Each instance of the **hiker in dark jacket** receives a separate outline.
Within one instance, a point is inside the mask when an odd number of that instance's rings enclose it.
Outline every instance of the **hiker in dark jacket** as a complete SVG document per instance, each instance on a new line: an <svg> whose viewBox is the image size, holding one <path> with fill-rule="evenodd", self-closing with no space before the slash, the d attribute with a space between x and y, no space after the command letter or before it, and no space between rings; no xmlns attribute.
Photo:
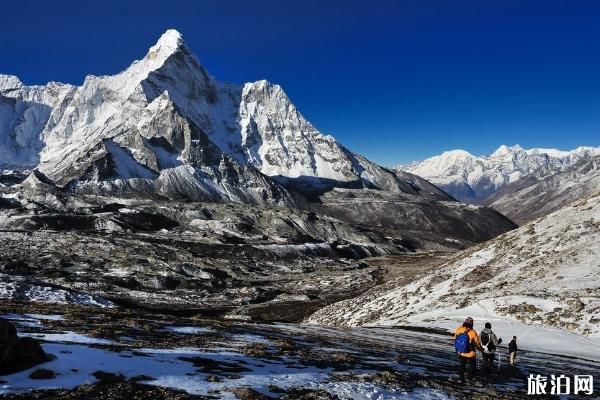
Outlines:
<svg viewBox="0 0 600 400"><path fill-rule="evenodd" d="M482 330L480 334L480 341L482 348L483 367L483 371L485 374L489 374L491 370L495 357L497 346L502 343L502 339L498 339L494 332L492 330L491 323L487 322L485 324L485 329Z"/></svg>
<svg viewBox="0 0 600 400"><path fill-rule="evenodd" d="M515 366L516 364L516 357L518 348L517 345L517 341L516 343L517 338L518 337L514 336L508 347L509 349L509 362L511 366Z"/></svg>

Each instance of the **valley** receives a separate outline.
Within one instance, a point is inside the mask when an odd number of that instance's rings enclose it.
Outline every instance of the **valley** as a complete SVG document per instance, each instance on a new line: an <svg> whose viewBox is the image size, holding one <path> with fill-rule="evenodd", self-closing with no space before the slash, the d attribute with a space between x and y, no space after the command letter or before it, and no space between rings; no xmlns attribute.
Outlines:
<svg viewBox="0 0 600 400"><path fill-rule="evenodd" d="M28 86L14 75L0 75L0 314L6 347L38 343L49 357L46 361L0 377L0 397L10 399L140 398L265 399L520 399L525 393L528 374L564 371L595 375L600 361L600 288L595 280L600 272L600 191L599 148L583 146L571 151L501 146L491 156L475 156L463 150L450 151L420 162L389 169L365 158L319 130L302 115L280 85L264 80L239 84L220 82L205 69L178 31L169 28L143 56L115 75L87 76L80 86L56 82ZM489 320L505 338L518 334L523 347L518 368L509 368L503 358L496 373L465 386L456 380L456 362L451 333L469 314L475 318L477 331Z"/></svg>

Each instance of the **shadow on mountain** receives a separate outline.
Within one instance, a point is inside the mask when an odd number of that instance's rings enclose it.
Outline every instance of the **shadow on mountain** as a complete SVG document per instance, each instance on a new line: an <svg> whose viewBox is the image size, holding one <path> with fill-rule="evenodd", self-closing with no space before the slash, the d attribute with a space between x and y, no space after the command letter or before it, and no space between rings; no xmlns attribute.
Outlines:
<svg viewBox="0 0 600 400"><path fill-rule="evenodd" d="M380 190L372 184L363 180L346 181L342 181L326 178L321 178L313 176L302 176L294 178L287 177L280 175L270 177L275 181L290 190L297 192L299 192L312 202L320 202L320 196L336 188L345 189L369 189Z"/></svg>
<svg viewBox="0 0 600 400"><path fill-rule="evenodd" d="M16 171L11 171L8 173L4 173L0 172L0 184L2 184L6 186L12 186L18 184L19 184L24 181L27 175L23 173Z"/></svg>
<svg viewBox="0 0 600 400"><path fill-rule="evenodd" d="M5 96L0 93L0 115L3 115L0 130L0 169L15 169L20 170L30 168L38 164L39 160L39 155L44 145L40 134L44 128L52 111L51 107L45 104ZM23 126L27 127L27 133L17 133L24 130ZM20 182L8 182L14 184Z"/></svg>

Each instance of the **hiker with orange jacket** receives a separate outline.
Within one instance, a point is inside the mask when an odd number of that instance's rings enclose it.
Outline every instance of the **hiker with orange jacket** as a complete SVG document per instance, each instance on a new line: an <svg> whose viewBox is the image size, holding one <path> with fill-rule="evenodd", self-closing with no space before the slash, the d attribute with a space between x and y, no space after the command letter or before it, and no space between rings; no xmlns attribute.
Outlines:
<svg viewBox="0 0 600 400"><path fill-rule="evenodd" d="M454 335L455 347L459 361L458 371L461 382L465 383L465 368L468 363L469 365L469 369L468 373L470 381L474 378L476 370L476 349L482 350L482 348L477 333L473 328L474 321L471 317L467 317L462 325L457 328Z"/></svg>

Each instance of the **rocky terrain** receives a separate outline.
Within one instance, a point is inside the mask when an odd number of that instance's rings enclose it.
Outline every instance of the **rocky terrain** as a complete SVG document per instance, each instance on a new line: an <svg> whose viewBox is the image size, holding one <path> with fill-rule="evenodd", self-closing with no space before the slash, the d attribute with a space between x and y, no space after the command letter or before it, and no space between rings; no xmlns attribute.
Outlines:
<svg viewBox="0 0 600 400"><path fill-rule="evenodd" d="M116 309L91 309L79 306L62 306L17 302L0 302L0 316L16 325L21 336L38 339L52 360L19 373L0 377L0 396L7 399L39 399L51 397L58 399L92 398L235 399L265 400L274 399L326 399L335 400L412 398L417 399L520 399L525 395L528 373L549 374L567 369L572 373L597 375L599 362L534 352L525 349L521 352L519 369L508 368L504 359L491 377L482 379L475 385L464 387L455 380L452 340L445 331L386 329L338 329L282 324L257 324L220 320L173 316Z"/></svg>
<svg viewBox="0 0 600 400"><path fill-rule="evenodd" d="M88 76L80 87L56 82L29 87L12 75L0 75L0 318L13 322L1 324L33 346L39 341L49 358L22 372L0 375L0 394L8 398L198 398L281 399L436 398L517 399L522 395L525 371L550 372L553 367L576 366L582 373L596 369L597 362L524 352L521 370L505 369L500 376L467 388L447 379L454 374L451 342L445 330L410 326L410 330L326 328L291 324L300 321L331 325L416 325L446 314L453 304L457 313L477 303L488 314L526 323L553 325L586 335L598 335L598 288L593 279L598 272L599 196L587 198L518 229L515 223L491 207L461 203L439 187L414 173L384 168L347 149L330 136L320 132L300 114L281 87L264 80L240 85L220 82L207 72L177 31L168 30L143 57L115 76ZM590 157L598 149L582 148L570 153L502 147L486 162L456 152L450 167L441 161L438 167L463 177L460 199L476 200L545 166L548 174L535 176L541 191L551 186L546 175L559 171L579 176L586 196L595 181L588 179ZM11 344L22 340L9 334ZM415 347L414 335L423 338Z"/></svg>
<svg viewBox="0 0 600 400"><path fill-rule="evenodd" d="M453 256L450 260L422 275L415 274L412 279L393 280L366 292L357 298L337 303L320 310L308 318L309 323L350 326L370 326L409 325L417 323L427 323L437 326L451 325L456 322L443 322L452 316L460 320L470 313L486 320L509 321L557 327L592 337L600 337L600 288L596 278L600 271L600 194L583 199L484 243L470 248ZM543 334L537 340L544 342ZM593 345L588 351L595 351Z"/></svg>
<svg viewBox="0 0 600 400"><path fill-rule="evenodd" d="M562 207L577 200L600 192L600 156L584 158L559 172L543 167L523 178L506 186L485 200L484 203L505 215L520 224L524 223L557 210Z"/></svg>
<svg viewBox="0 0 600 400"><path fill-rule="evenodd" d="M268 319L297 320L307 311L340 297L346 297L374 285L378 279L378 271L359 260L366 257L404 251L400 238L388 239L375 232L362 232L347 224L317 216L313 213L251 208L243 205L146 203L134 202L126 205L117 203L79 208L68 213L63 210L11 208L0 217L0 271L2 278L0 297L104 305L116 304L138 307L167 308L174 312L202 312L213 315L225 315L238 312Z"/></svg>
<svg viewBox="0 0 600 400"><path fill-rule="evenodd" d="M326 304L355 295L381 282L381 269L362 260L372 257L403 254L418 251L451 251L468 247L484 238L492 237L511 227L511 222L485 208L469 206L454 202L440 202L438 207L447 209L448 219L439 216L438 222L416 228L421 216L418 203L413 214L389 215L387 220L377 223L366 219L358 221L352 214L330 217L334 212L265 207L235 203L204 203L114 198L69 193L45 181L34 172L21 183L1 189L5 194L0 209L0 297L105 306L117 305L210 315L283 321L297 321ZM506 225L490 226L480 223L486 219L497 219ZM393 208L396 203L385 201L382 207Z"/></svg>
<svg viewBox="0 0 600 400"><path fill-rule="evenodd" d="M475 156L463 150L448 151L425 160L406 165L398 166L398 170L410 172L426 179L461 201L478 204L482 203L489 204L488 198L509 185L515 185L524 178L531 179L539 179L539 174L542 170L546 175L562 171L592 157L600 155L600 148L588 147L580 147L571 151L535 148L526 150L518 145L508 147L504 145L488 156Z"/></svg>

